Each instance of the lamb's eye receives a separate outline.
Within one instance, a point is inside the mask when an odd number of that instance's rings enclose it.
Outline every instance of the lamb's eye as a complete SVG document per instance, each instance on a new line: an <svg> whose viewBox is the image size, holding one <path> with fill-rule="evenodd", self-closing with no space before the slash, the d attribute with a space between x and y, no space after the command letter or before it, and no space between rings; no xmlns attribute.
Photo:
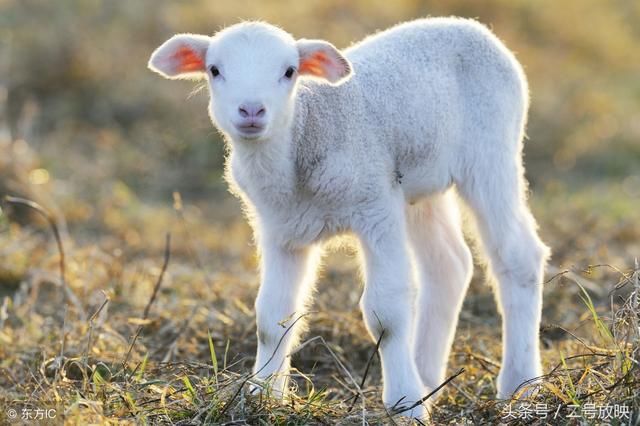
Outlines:
<svg viewBox="0 0 640 426"><path fill-rule="evenodd" d="M212 65L210 68L211 75L215 78L216 77L220 74L219 70L216 66Z"/></svg>
<svg viewBox="0 0 640 426"><path fill-rule="evenodd" d="M293 66L289 66L291 67L288 67L284 75L285 78L290 79L291 79L295 72L295 68Z"/></svg>

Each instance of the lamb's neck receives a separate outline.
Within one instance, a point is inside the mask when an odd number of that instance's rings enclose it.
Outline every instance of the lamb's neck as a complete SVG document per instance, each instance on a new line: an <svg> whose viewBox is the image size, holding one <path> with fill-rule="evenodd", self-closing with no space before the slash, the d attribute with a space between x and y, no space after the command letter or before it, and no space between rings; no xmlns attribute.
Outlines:
<svg viewBox="0 0 640 426"><path fill-rule="evenodd" d="M273 133L268 139L262 139L258 141L233 141L232 146L233 154L238 164L246 171L260 174L263 171L270 173L278 171L284 171L290 168L286 165L293 163L292 141L290 129L283 129Z"/></svg>
<svg viewBox="0 0 640 426"><path fill-rule="evenodd" d="M246 194L253 204L262 205L266 203L274 205L285 205L289 203L296 190L295 170L296 166L296 157L291 125L272 133L269 139L257 141L232 141L231 158L232 175L239 188Z"/></svg>

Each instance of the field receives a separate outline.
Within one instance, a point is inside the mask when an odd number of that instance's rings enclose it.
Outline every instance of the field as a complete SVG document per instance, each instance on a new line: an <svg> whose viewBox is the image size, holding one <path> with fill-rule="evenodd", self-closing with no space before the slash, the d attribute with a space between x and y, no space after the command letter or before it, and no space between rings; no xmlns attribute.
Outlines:
<svg viewBox="0 0 640 426"><path fill-rule="evenodd" d="M449 375L431 415L435 424L638 424L640 420L640 125L640 3L626 0L464 1L242 1L232 2L143 0L131 2L0 0L0 393L0 423L99 424L405 424L410 421L382 407L380 365L357 306L363 288L356 264L356 248L347 241L326 257L313 304L305 318L308 331L292 357L295 394L284 403L246 393L256 345L254 301L258 285L257 262L251 231L222 179L224 143L206 116L206 91L193 82L167 82L148 71L145 64L154 48L176 32L210 33L241 19L262 19L282 26L297 37L326 38L341 47L400 21L425 16L457 15L475 18L488 25L517 54L530 80L532 100L525 151L531 205L543 239L554 251L545 278L541 344L545 376L531 397L520 402L495 400L495 382L500 363L500 320L480 259L461 316L449 366Z"/></svg>

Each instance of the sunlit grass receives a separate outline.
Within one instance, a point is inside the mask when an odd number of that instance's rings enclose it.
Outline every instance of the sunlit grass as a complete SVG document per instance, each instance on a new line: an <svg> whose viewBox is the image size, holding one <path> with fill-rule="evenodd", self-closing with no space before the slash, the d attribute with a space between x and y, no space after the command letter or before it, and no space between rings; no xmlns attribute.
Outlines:
<svg viewBox="0 0 640 426"><path fill-rule="evenodd" d="M2 366L7 376L21 380L4 379L0 400L4 406L58 405L70 422L119 422L148 423L189 421L215 423L241 419L252 424L360 423L364 417L368 422L385 424L391 421L380 403L380 370L375 358L361 391L364 399L351 404L358 391L352 381L359 383L376 344L368 339L355 306L336 302L335 294L359 292L354 271L336 274L328 270L319 287L332 287L328 294L319 293L318 311L309 316L310 329L299 352L293 356L293 382L297 390L283 404L270 397L269 387L260 395L247 394L255 342L253 313L250 307L256 290L254 272L248 269L241 279L232 279L222 270L201 271L192 251L177 249L185 254L173 258L146 320L143 313L156 285L162 259L161 250L129 260L125 256L95 255L100 243L92 249L74 247L67 260L68 279L85 312L81 315L72 304L63 315L54 244L43 232L35 247L47 254L37 257L42 272L34 277L18 270L20 285L5 303L0 331ZM637 410L638 400L638 271L615 272L603 265L560 275L547 284L546 299L565 293L572 302L562 308L575 312L578 323L562 323L564 334L549 341L542 355L547 375L525 402L512 404L543 404L554 408L617 403ZM503 420L505 404L494 400L496 375L499 364L499 332L481 324L489 318L464 310L449 369L465 368L465 372L446 387L432 414L437 423L459 422L463 418L494 422ZM610 291L619 286L612 304L597 302L579 281L592 279L596 272ZM245 252L227 252L219 245L213 255L224 257L228 270L245 269ZM472 308L487 290L475 283L467 302ZM29 231L19 229L11 235L14 241L29 241ZM184 233L174 244L197 247L201 243L196 237L186 242ZM138 327L143 327L125 366L126 355ZM113 271L87 280L87 271ZM205 226L182 218L184 227ZM543 324L563 317L555 311ZM217 238L230 239L231 228ZM55 300L58 309L51 311L50 303ZM64 348L61 332L64 319Z"/></svg>

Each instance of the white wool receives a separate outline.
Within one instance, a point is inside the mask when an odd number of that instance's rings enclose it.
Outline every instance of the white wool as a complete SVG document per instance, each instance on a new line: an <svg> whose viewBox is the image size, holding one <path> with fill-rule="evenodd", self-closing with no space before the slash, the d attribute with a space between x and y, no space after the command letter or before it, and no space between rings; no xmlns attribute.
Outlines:
<svg viewBox="0 0 640 426"><path fill-rule="evenodd" d="M452 191L456 190L472 210L495 277L498 303L503 319L503 361L498 380L499 397L509 397L523 382L541 375L538 343L543 269L548 250L537 236L535 222L526 203L521 151L528 104L527 82L518 61L488 29L475 21L455 18L435 18L408 22L371 36L341 52L326 41L293 39L289 34L268 24L251 22L234 25L211 37L205 54L201 36L179 35L154 52L149 67L172 78L193 77L193 62L184 65L175 50L179 45L198 46L190 51L202 56L202 68L195 71L208 79L211 94L210 115L215 125L224 133L229 144L226 177L234 193L242 199L254 229L261 256L261 284L256 305L259 338L255 372L259 379L273 378L272 386L278 393L285 394L291 348L295 345L298 326L286 333L280 321L303 315L323 243L336 234L352 231L361 241L366 285L361 303L366 325L375 340L384 331L381 347L385 404L392 407L401 398L403 406L418 400L442 382L459 312L471 274L471 256L462 235L457 199ZM237 112L246 105L262 112L260 117ZM425 416L425 407L420 406L405 414ZM292 80L283 76L291 65L298 69ZM184 66L184 74L174 72Z"/></svg>

